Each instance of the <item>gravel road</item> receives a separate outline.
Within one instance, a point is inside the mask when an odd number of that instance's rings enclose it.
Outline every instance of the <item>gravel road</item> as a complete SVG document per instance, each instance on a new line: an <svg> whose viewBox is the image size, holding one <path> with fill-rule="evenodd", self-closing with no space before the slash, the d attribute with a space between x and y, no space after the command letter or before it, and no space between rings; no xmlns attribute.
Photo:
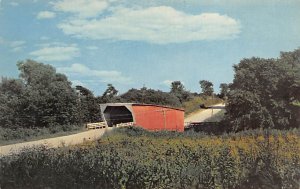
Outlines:
<svg viewBox="0 0 300 189"><path fill-rule="evenodd" d="M213 115L217 113L223 109L225 108L225 104L224 104L220 103L222 104L217 104L208 109L204 109L197 112L193 113L184 119L185 123L194 122L205 122L205 120L209 118Z"/></svg>
<svg viewBox="0 0 300 189"><path fill-rule="evenodd" d="M65 145L65 146L79 144L85 141L92 141L97 139L101 137L106 132L111 130L113 128L102 128L104 129L99 129L91 130L71 135L59 137L45 139L34 141L22 143L13 144L4 146L0 146L0 156L7 155L11 153L15 153L21 150L21 149L35 146L44 145L50 147L57 147Z"/></svg>

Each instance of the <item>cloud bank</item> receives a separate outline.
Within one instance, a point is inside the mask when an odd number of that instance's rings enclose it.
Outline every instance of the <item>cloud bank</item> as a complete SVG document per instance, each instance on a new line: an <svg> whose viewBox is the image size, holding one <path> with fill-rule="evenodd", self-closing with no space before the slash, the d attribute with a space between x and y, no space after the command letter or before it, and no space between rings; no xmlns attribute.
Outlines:
<svg viewBox="0 0 300 189"><path fill-rule="evenodd" d="M72 17L57 26L66 34L82 38L86 38L96 40L110 39L111 40L120 40L143 41L156 44L181 43L193 41L212 40L221 40L235 38L240 32L241 27L238 21L226 15L221 15L217 13L204 13L196 15L192 15L181 12L171 7L161 6L159 7L153 7L142 9L135 9L121 8L114 10L112 14L106 17L95 19L82 19Z"/></svg>
<svg viewBox="0 0 300 189"><path fill-rule="evenodd" d="M105 0L71 0L73 1L67 0L62 0L64 1L60 1L53 3L53 6L55 10L65 12L76 14L78 16L82 18L85 18L94 17L100 14L108 7L109 3Z"/></svg>
<svg viewBox="0 0 300 189"><path fill-rule="evenodd" d="M14 52L19 52L23 50L25 46L26 42L24 41L11 41L13 42L9 42L11 43L9 44L12 49L10 49Z"/></svg>
<svg viewBox="0 0 300 189"><path fill-rule="evenodd" d="M127 84L131 82L131 78L123 76L121 72L113 70L112 71L102 70L98 70L92 69L82 64L75 63L77 64L73 64L69 67L63 67L57 68L58 72L64 73L69 76L78 78L80 77L84 77L86 81L91 81L95 83L101 81L99 82L114 83L118 83Z"/></svg>
<svg viewBox="0 0 300 189"><path fill-rule="evenodd" d="M57 15L53 12L47 11L42 11L37 14L37 19L48 19L53 18Z"/></svg>
<svg viewBox="0 0 300 189"><path fill-rule="evenodd" d="M48 44L50 45L46 45L40 49L32 52L31 51L30 55L35 57L36 60L41 61L47 61L45 62L52 61L64 61L73 59L74 57L78 57L80 53L80 51L76 44L69 45L61 44L52 45L54 44Z"/></svg>

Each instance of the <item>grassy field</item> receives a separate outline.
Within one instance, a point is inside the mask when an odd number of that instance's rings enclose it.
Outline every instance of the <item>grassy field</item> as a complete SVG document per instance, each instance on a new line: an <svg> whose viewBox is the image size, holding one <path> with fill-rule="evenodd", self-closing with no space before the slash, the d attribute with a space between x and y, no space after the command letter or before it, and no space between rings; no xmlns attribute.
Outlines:
<svg viewBox="0 0 300 189"><path fill-rule="evenodd" d="M86 143L81 145L56 149L48 149L41 147L24 151L19 154L0 158L0 184L0 188L134 188L138 189L147 188L245 188L299 188L300 150L299 130L281 131L276 130L264 131L257 130L218 136L205 135L200 133L190 132L181 133L171 132L148 132L138 128L123 128L110 133L103 138L95 142Z"/></svg>

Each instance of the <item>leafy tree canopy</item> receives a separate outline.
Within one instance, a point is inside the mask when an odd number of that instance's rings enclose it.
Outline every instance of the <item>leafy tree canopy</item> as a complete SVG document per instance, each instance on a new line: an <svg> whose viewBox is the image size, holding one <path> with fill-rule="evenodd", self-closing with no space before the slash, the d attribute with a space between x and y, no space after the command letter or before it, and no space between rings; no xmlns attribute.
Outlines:
<svg viewBox="0 0 300 189"><path fill-rule="evenodd" d="M84 122L84 123L89 122L99 122L101 119L101 115L100 106L97 101L92 92L88 89L82 86L75 86L76 90L79 95L79 100L78 104L79 108L78 113L78 118L81 123Z"/></svg>
<svg viewBox="0 0 300 189"><path fill-rule="evenodd" d="M180 103L182 103L191 99L192 98L192 94L188 91L186 91L184 85L179 81L173 81L171 84L171 88L170 93L174 95L179 99Z"/></svg>
<svg viewBox="0 0 300 189"><path fill-rule="evenodd" d="M118 92L118 90L116 90L116 89L112 84L108 84L107 87L107 88L103 94L99 99L100 103L104 103L117 102L118 100L117 96Z"/></svg>
<svg viewBox="0 0 300 189"><path fill-rule="evenodd" d="M1 100L10 99L12 100L1 103L1 108L5 108L7 110L0 113L0 120L1 126L8 127L14 127L18 126L25 127L49 127L52 125L72 124L76 122L77 104L77 96L66 76L55 72L57 71L51 66L36 62L32 60L20 61L17 65L20 72L20 80L12 79L3 79L0 84ZM13 114L10 109L15 111Z"/></svg>
<svg viewBox="0 0 300 189"><path fill-rule="evenodd" d="M159 90L148 89L145 87L144 87L140 89L131 89L125 93L120 96L123 102L132 102L141 103L152 104L165 105L169 106L180 107L181 105L180 101L179 100L174 94L163 92Z"/></svg>
<svg viewBox="0 0 300 189"><path fill-rule="evenodd" d="M214 91L213 90L213 83L209 81L205 80L200 80L202 81L199 81L200 86L202 90L202 94L206 95L207 96L212 96Z"/></svg>
<svg viewBox="0 0 300 189"><path fill-rule="evenodd" d="M225 83L221 83L219 89L220 87L220 93L219 97L222 98L226 98L228 94L229 90L229 85Z"/></svg>
<svg viewBox="0 0 300 189"><path fill-rule="evenodd" d="M230 88L230 92L228 96L227 114L226 118L232 130L241 130L249 128L265 128L269 127L280 128L288 128L296 124L295 121L297 117L298 111L293 108L293 101L298 100L300 92L299 71L299 61L300 55L299 50L287 53L283 53L279 59L272 59L252 58L242 60L239 64L234 66L235 73L234 80Z"/></svg>

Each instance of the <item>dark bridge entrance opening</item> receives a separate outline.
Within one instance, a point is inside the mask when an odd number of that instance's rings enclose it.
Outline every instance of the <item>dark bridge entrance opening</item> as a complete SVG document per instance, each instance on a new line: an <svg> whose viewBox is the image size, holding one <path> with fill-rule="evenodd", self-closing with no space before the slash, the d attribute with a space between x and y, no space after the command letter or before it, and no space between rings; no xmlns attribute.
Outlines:
<svg viewBox="0 0 300 189"><path fill-rule="evenodd" d="M121 123L133 122L133 117L131 112L124 106L107 106L104 112L105 120L106 118L107 124L110 128L111 127L114 125Z"/></svg>

